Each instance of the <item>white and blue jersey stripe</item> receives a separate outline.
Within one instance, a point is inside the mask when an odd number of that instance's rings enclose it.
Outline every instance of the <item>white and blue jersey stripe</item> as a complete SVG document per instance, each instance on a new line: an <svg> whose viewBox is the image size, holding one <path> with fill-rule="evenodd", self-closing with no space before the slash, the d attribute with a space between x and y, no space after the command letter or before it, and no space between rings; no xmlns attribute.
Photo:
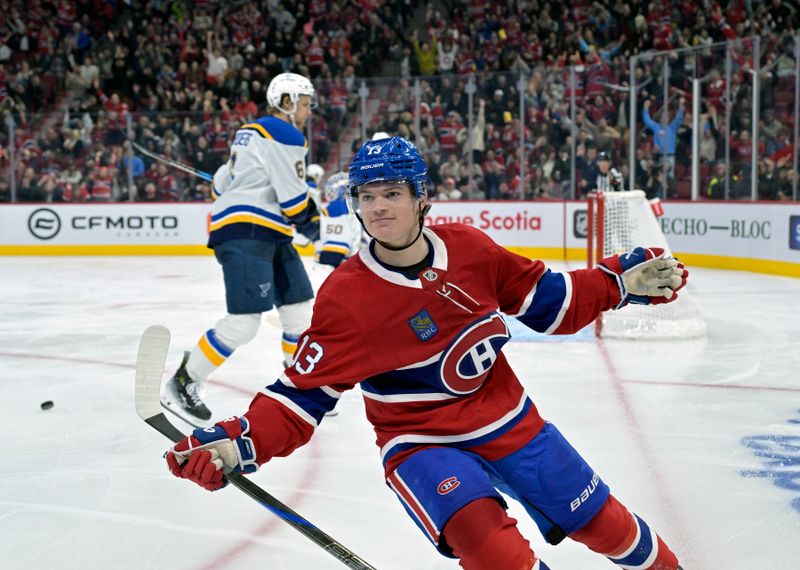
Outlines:
<svg viewBox="0 0 800 570"><path fill-rule="evenodd" d="M292 224L304 224L316 214L316 207L310 199L305 177L305 159L307 145L302 133L291 124L273 116L268 116L238 128L230 150L230 159L214 173L213 187L214 203L210 227L209 247L234 239L253 239L283 242L290 242L294 234Z"/></svg>

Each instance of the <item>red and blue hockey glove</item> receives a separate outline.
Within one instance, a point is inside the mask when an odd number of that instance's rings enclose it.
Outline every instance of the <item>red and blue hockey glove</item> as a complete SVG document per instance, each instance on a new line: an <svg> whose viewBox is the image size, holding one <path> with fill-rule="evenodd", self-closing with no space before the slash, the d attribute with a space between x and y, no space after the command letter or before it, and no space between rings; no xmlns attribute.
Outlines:
<svg viewBox="0 0 800 570"><path fill-rule="evenodd" d="M686 285L688 273L684 266L673 257L666 255L664 249L638 247L630 252L606 258L600 261L599 268L614 277L620 289L620 302L614 309L620 308L628 303L637 304L657 304L668 303L677 299L677 292Z"/></svg>
<svg viewBox="0 0 800 570"><path fill-rule="evenodd" d="M234 416L218 423L211 427L195 429L192 434L167 451L165 455L169 469L176 477L188 479L206 489L212 491L219 489L226 485L227 481L224 477L224 466L228 466L241 473L251 473L256 471L258 467L252 439L247 436L249 425L247 418Z"/></svg>

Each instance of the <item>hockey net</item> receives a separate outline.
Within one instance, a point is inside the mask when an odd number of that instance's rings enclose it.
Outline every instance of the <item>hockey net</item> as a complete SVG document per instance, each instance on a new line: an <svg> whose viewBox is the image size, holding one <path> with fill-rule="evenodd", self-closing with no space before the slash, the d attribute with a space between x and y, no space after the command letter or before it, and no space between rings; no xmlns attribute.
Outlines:
<svg viewBox="0 0 800 570"><path fill-rule="evenodd" d="M588 264L590 268L603 258L631 250L637 246L660 247L672 253L651 206L642 190L619 192L595 193L589 194L588 213L589 230L588 241ZM596 321L596 335L609 338L654 339L682 339L706 336L707 327L697 306L685 288L679 292L678 299L668 304L644 306L630 304L616 311L606 311Z"/></svg>

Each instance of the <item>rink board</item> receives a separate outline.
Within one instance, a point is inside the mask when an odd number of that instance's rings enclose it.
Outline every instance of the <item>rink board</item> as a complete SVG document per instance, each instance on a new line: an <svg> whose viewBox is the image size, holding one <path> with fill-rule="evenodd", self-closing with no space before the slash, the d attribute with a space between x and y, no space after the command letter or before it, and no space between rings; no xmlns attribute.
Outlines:
<svg viewBox="0 0 800 570"><path fill-rule="evenodd" d="M17 204L0 206L0 255L208 255L207 243L211 204ZM660 225L673 251L689 265L744 270L800 277L800 203L755 203L669 202L664 204L665 215L660 218ZM510 250L530 257L576 261L586 259L587 209L583 201L513 201L491 202L468 201L464 202L435 202L426 224L460 222L476 227ZM312 254L311 248L304 248L301 253Z"/></svg>

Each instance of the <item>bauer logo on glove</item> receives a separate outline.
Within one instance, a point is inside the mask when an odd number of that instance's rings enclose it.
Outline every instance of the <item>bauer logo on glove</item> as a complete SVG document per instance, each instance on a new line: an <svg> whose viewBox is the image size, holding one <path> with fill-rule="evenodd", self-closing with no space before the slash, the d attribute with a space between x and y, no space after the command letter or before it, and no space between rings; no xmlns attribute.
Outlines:
<svg viewBox="0 0 800 570"><path fill-rule="evenodd" d="M603 259L599 264L599 268L614 278L620 290L620 302L614 309L618 309L629 303L636 304L659 304L668 303L677 299L677 292L686 285L688 273L683 264L660 248L649 248L637 247L633 251Z"/></svg>

